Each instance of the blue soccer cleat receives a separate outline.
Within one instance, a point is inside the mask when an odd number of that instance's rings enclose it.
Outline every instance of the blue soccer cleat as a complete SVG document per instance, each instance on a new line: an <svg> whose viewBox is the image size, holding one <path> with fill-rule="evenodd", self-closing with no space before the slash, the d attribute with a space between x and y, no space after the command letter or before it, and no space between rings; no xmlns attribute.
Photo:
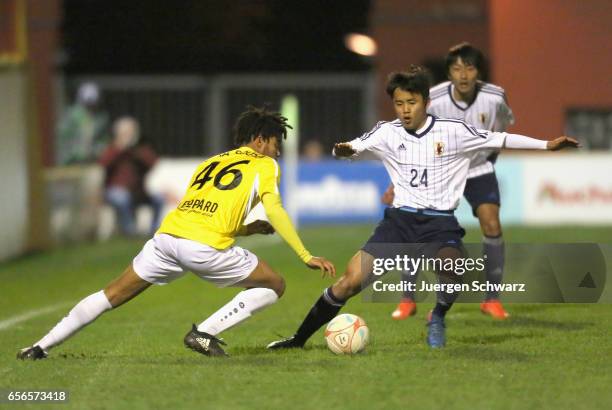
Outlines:
<svg viewBox="0 0 612 410"><path fill-rule="evenodd" d="M428 330L427 341L428 345L432 348L441 348L445 346L445 327L444 318L432 314L432 317L428 324Z"/></svg>

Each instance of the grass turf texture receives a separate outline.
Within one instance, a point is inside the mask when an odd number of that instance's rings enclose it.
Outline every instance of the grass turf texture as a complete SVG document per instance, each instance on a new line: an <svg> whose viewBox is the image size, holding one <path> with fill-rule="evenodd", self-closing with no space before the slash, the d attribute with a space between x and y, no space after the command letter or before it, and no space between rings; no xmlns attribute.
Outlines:
<svg viewBox="0 0 612 410"><path fill-rule="evenodd" d="M337 357L327 350L321 331L311 339L306 350L269 352L263 348L268 342L292 333L330 279L321 280L317 272L305 269L284 243L256 242L249 238L251 249L284 275L288 283L286 294L277 304L251 318L248 322L223 334L231 356L230 360L204 358L184 348L181 340L193 321L197 323L232 298L237 289L217 289L190 274L166 287L153 287L128 304L108 313L51 353L48 360L33 362L15 361L16 350L37 340L82 298L100 289L116 276L139 250L143 242L116 240L103 244L77 246L27 257L0 265L0 322L32 310L51 306L54 310L0 330L0 389L64 389L70 391L70 402L44 408L104 409L109 408L416 408L610 408L612 401L612 342L612 305L508 305L513 319L500 323L480 314L477 305L456 305L447 319L448 346L436 352L425 346L425 315L431 305L422 304L416 317L399 323L390 319L391 304L365 304L357 296L342 311L362 316L370 327L372 339L366 354L350 357ZM369 225L303 229L302 235L312 252L330 257L340 271L372 231ZM571 242L586 241L612 243L611 228L507 229L505 233L506 242ZM39 404L0 404L0 408L41 408ZM479 242L479 232L469 231L466 241Z"/></svg>

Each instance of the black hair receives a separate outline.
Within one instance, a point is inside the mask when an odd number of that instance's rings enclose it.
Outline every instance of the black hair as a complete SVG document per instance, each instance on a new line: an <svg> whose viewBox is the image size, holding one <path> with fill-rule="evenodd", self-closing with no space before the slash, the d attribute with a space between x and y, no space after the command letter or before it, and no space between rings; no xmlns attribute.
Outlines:
<svg viewBox="0 0 612 410"><path fill-rule="evenodd" d="M451 47L446 57L446 68L447 74L450 73L450 67L460 58L465 64L474 66L478 71L478 73L481 78L486 76L486 63L482 52L477 48L467 42L463 42Z"/></svg>
<svg viewBox="0 0 612 410"><path fill-rule="evenodd" d="M407 72L394 72L389 74L386 89L386 93L393 99L393 94L396 88L413 93L420 94L426 102L429 98L430 80L428 72L422 67L417 65L411 64Z"/></svg>
<svg viewBox="0 0 612 410"><path fill-rule="evenodd" d="M292 128L287 122L287 118L277 112L269 110L267 106L259 107L247 106L247 110L238 117L234 125L234 143L238 146L246 145L259 136L260 136L266 141L275 136L280 142L287 137L287 129Z"/></svg>

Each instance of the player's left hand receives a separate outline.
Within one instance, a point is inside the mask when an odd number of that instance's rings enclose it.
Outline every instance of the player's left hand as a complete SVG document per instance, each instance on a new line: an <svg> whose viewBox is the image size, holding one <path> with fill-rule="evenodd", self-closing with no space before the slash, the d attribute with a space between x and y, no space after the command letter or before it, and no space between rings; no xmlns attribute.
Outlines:
<svg viewBox="0 0 612 410"><path fill-rule="evenodd" d="M245 226L247 227L247 235L258 234L266 234L264 235L273 234L275 230L269 222L261 220L257 220Z"/></svg>
<svg viewBox="0 0 612 410"><path fill-rule="evenodd" d="M573 148L577 148L581 147L580 143L576 139L566 136L562 136L547 142L547 150L556 151L565 148L569 147Z"/></svg>
<svg viewBox="0 0 612 410"><path fill-rule="evenodd" d="M309 268L314 269L320 269L322 279L327 273L331 277L335 277L336 272L335 267L332 262L328 261L325 257L317 257L313 256L306 264Z"/></svg>

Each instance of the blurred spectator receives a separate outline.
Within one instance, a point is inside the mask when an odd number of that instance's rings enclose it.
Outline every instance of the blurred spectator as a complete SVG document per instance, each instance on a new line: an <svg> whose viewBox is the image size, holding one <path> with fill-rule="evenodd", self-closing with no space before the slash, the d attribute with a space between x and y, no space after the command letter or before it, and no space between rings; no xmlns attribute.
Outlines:
<svg viewBox="0 0 612 410"><path fill-rule="evenodd" d="M124 235L136 235L135 211L137 206L143 204L151 205L153 212L153 216L150 230L152 234L158 228L160 215L163 205L163 198L147 193L144 185L145 177L157 160L157 156L154 150L148 144L138 143L140 135L139 123L132 117L121 117L113 125L113 141L104 151L98 161L105 169L105 199L115 210L120 226L120 230Z"/></svg>
<svg viewBox="0 0 612 410"><path fill-rule="evenodd" d="M100 109L100 88L94 83L88 82L81 85L77 92L76 103L67 110L59 123L56 139L56 164L61 165L94 162L100 152L108 141L108 114Z"/></svg>
<svg viewBox="0 0 612 410"><path fill-rule="evenodd" d="M323 145L317 140L310 140L305 143L303 150L303 154L302 158L307 161L311 161L314 162L319 161L323 159L324 153Z"/></svg>

